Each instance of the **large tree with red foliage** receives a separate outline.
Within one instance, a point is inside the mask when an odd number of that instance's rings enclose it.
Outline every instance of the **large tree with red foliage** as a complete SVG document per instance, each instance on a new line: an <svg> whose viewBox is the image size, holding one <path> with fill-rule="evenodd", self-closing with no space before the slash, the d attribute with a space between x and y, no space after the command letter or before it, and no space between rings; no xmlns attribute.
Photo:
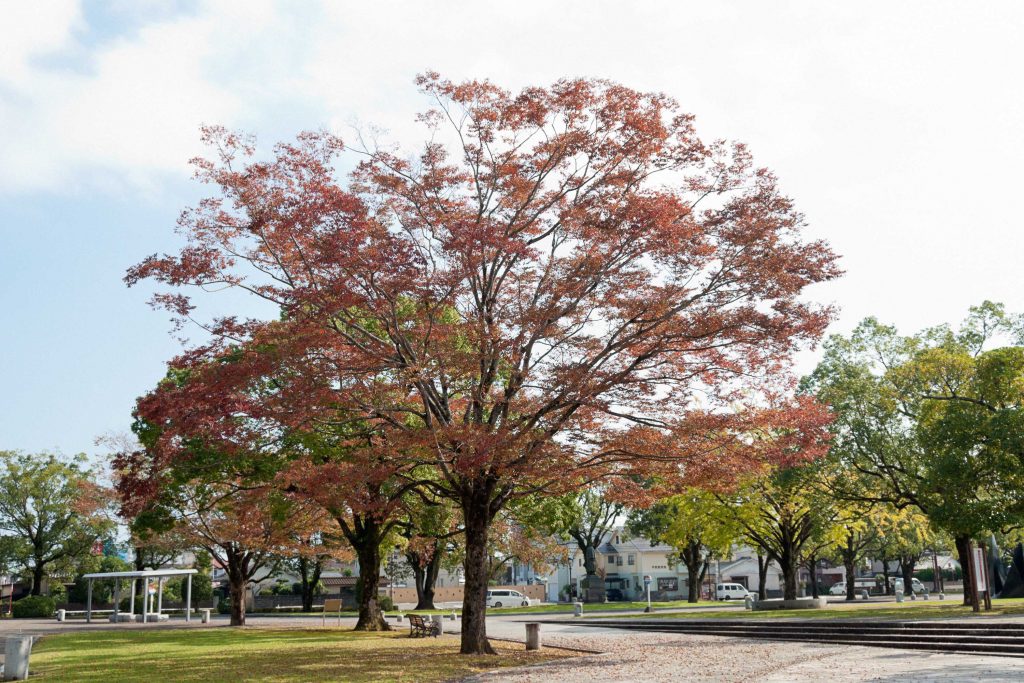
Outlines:
<svg viewBox="0 0 1024 683"><path fill-rule="evenodd" d="M825 418L812 404L783 402L787 364L794 351L819 337L831 313L799 299L803 288L839 274L827 244L802 239L803 219L766 169L755 167L744 145L699 140L690 117L665 95L641 93L607 81L576 79L512 93L488 82L453 83L427 73L417 83L434 104L422 117L430 138L416 157L362 144L347 148L332 134L306 133L260 160L250 138L211 127L205 134L217 156L196 161L199 178L220 191L181 216L180 229L189 242L178 255L152 256L129 271L129 283L152 277L175 288L156 299L183 317L194 314L187 287L242 289L281 308L277 332L339 368L337 382L308 394L310 412L325 400L386 432L400 454L434 470L421 484L458 502L465 518L466 548L462 652L489 652L484 623L488 529L498 512L514 497L570 488L586 480L641 473L694 483L718 480L765 460L789 460L816 454ZM257 323L226 317L210 324L214 337L226 341L250 338ZM339 178L332 164L346 150L359 160L347 183Z"/></svg>

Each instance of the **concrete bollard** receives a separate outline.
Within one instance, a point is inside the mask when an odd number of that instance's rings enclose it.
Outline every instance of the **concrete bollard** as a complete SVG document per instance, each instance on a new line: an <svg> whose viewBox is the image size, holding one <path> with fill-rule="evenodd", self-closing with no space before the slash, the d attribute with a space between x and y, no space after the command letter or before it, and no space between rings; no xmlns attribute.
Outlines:
<svg viewBox="0 0 1024 683"><path fill-rule="evenodd" d="M6 639L3 681L27 680L29 671L29 662L33 640L33 635L8 635Z"/></svg>
<svg viewBox="0 0 1024 683"><path fill-rule="evenodd" d="M753 607L753 601L752 596L748 595L744 597L745 610L751 611Z"/></svg>
<svg viewBox="0 0 1024 683"><path fill-rule="evenodd" d="M66 610L62 609L58 609L57 612L57 621L60 622L64 622L66 619Z"/></svg>
<svg viewBox="0 0 1024 683"><path fill-rule="evenodd" d="M923 599L927 601L928 600L929 600L930 595L928 591L926 589L923 594Z"/></svg>
<svg viewBox="0 0 1024 683"><path fill-rule="evenodd" d="M914 594L913 589L910 594L910 598L912 601L916 601L917 598L915 592Z"/></svg>
<svg viewBox="0 0 1024 683"><path fill-rule="evenodd" d="M401 613L397 613L396 616L396 622L399 623L403 623L403 614Z"/></svg>
<svg viewBox="0 0 1024 683"><path fill-rule="evenodd" d="M944 592L940 592L939 595L939 600L943 600L945 599L945 595Z"/></svg>
<svg viewBox="0 0 1024 683"><path fill-rule="evenodd" d="M583 603L579 602L573 602L574 610L574 617L581 617L583 614Z"/></svg>
<svg viewBox="0 0 1024 683"><path fill-rule="evenodd" d="M541 646L540 623L535 622L531 622L525 624L526 632L526 650L539 650Z"/></svg>
<svg viewBox="0 0 1024 683"><path fill-rule="evenodd" d="M211 615L211 609L206 608L199 610L202 612L201 623L206 624L210 623Z"/></svg>
<svg viewBox="0 0 1024 683"><path fill-rule="evenodd" d="M901 603L904 602L904 594L902 590L897 590L895 593L897 603Z"/></svg>
<svg viewBox="0 0 1024 683"><path fill-rule="evenodd" d="M869 598L869 592L866 588L861 591L861 596L863 600L868 600Z"/></svg>
<svg viewBox="0 0 1024 683"><path fill-rule="evenodd" d="M448 616L449 619L454 622L457 618L457 615L455 611L451 611L449 615Z"/></svg>

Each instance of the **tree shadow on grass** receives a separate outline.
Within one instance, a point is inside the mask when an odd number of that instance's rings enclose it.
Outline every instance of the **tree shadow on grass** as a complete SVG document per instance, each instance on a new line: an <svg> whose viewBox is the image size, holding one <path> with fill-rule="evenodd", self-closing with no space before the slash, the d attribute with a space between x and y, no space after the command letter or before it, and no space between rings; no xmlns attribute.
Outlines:
<svg viewBox="0 0 1024 683"><path fill-rule="evenodd" d="M384 681L395 680L442 681L497 667L532 663L552 657L505 648L501 657L467 657L458 655L458 638L411 639L402 635L322 630L317 631L246 629L219 629L215 631L142 632L71 634L49 637L33 662L33 669L43 680L97 682L150 680L199 681L224 680L251 681Z"/></svg>

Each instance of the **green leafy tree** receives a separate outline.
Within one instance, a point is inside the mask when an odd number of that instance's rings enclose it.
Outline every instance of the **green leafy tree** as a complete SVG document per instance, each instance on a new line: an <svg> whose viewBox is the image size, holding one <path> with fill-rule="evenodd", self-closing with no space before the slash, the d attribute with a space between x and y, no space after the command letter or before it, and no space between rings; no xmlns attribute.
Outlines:
<svg viewBox="0 0 1024 683"><path fill-rule="evenodd" d="M895 329L868 318L848 337L835 336L826 341L824 358L803 386L830 405L835 417L833 455L845 462L849 470L873 479L873 486L863 487L859 476L851 479L852 487L836 489L838 498L888 503L899 508L913 507L927 517L934 528L952 535L962 564L968 572L971 540L1019 524L1024 517L1024 470L1019 426L1024 397L1024 353L1019 346L988 348L1020 331L1020 320L1006 314L1000 305L987 302L973 309L958 329L940 325L912 336L901 336ZM964 599L977 607L976 596L969 589Z"/></svg>
<svg viewBox="0 0 1024 683"><path fill-rule="evenodd" d="M21 547L25 552L21 563L31 575L32 582L31 595L41 594L43 581L51 567L64 563L70 563L88 555L95 542L104 540L112 533L113 525L107 513L110 501L105 490L95 483L96 476L85 464L84 455L69 460L52 454L29 454L0 450L0 531L19 539Z"/></svg>
<svg viewBox="0 0 1024 683"><path fill-rule="evenodd" d="M596 551L607 534L614 526L623 509L623 505L606 497L599 488L592 487L575 494L566 495L560 498L559 503L554 511L557 516L555 522L556 530L574 540L584 559L584 565L587 575L597 574Z"/></svg>
<svg viewBox="0 0 1024 683"><path fill-rule="evenodd" d="M68 602L77 603L83 603L87 602L88 581L80 575L87 573L110 572L118 572L129 571L133 569L132 565L118 557L109 555L99 556L91 555L78 566L78 576L68 592L67 597ZM95 581L93 585L93 601L98 604L112 603L114 586L112 581ZM122 587L126 586L128 582L123 582Z"/></svg>

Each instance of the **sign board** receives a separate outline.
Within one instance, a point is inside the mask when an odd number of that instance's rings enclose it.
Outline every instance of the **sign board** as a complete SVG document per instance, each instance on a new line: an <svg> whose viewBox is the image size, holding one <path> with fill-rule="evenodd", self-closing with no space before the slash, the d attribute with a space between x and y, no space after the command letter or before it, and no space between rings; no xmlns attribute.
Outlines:
<svg viewBox="0 0 1024 683"><path fill-rule="evenodd" d="M986 556L985 549L981 547L974 547L972 550L972 571L974 575L976 588L978 592L987 592L986 571L985 567L986 563Z"/></svg>
<svg viewBox="0 0 1024 683"><path fill-rule="evenodd" d="M645 587L649 587L651 583L652 579L649 575L644 575L643 580Z"/></svg>
<svg viewBox="0 0 1024 683"><path fill-rule="evenodd" d="M678 581L677 577L658 577L657 581L658 591L667 592L673 592L678 590Z"/></svg>

